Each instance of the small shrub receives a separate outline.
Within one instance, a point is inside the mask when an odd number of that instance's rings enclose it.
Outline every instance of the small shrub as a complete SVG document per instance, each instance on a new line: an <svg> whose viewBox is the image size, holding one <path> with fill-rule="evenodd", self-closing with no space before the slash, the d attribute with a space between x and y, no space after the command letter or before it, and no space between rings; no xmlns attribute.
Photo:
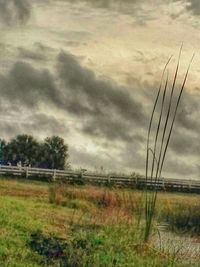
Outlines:
<svg viewBox="0 0 200 267"><path fill-rule="evenodd" d="M39 231L37 232L36 232L31 235L31 239L29 243L29 245L33 251L35 251L39 254L46 257L48 261L53 260L59 260L63 259L67 257L67 253L68 245L64 240L56 237L46 237Z"/></svg>
<svg viewBox="0 0 200 267"><path fill-rule="evenodd" d="M83 178L82 174L77 175L79 176L75 176L71 177L73 178L70 182L70 184L75 185L85 185L85 180Z"/></svg>
<svg viewBox="0 0 200 267"><path fill-rule="evenodd" d="M169 226L170 229L175 231L182 232L186 232L191 233L200 234L200 206L198 205L179 204L181 203L174 205L173 209L164 209L162 213L161 212L161 216L160 220L164 220Z"/></svg>

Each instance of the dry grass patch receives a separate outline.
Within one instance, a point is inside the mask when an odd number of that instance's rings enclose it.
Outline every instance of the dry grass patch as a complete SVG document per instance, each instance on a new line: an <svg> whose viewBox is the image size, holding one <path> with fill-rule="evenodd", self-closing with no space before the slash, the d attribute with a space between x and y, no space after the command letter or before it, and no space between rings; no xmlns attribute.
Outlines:
<svg viewBox="0 0 200 267"><path fill-rule="evenodd" d="M4 196L10 196L26 198L32 198L40 200L47 200L48 198L48 188L46 183L38 183L26 180L8 179L1 179L0 182L0 194Z"/></svg>

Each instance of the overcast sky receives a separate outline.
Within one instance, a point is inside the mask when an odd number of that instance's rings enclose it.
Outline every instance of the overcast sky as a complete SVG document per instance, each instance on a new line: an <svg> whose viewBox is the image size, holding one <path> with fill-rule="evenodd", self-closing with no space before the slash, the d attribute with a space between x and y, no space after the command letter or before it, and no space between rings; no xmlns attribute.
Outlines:
<svg viewBox="0 0 200 267"><path fill-rule="evenodd" d="M181 43L184 43L176 91L179 89L192 54L195 52L195 58L192 64L183 96L180 106L164 168L166 175L174 177L196 178L200 176L200 56L200 0L62 0L0 0L0 56L1 60L0 69L0 109L1 113L0 120L1 137L8 139L18 134L24 133L31 134L40 139L53 135L58 135L64 138L69 146L70 154L70 161L73 167L84 167L92 169L102 166L107 170L114 170L124 172L138 171L144 174L146 138L150 113L164 66L169 57L173 55L172 60L168 67L170 80L172 79Z"/></svg>

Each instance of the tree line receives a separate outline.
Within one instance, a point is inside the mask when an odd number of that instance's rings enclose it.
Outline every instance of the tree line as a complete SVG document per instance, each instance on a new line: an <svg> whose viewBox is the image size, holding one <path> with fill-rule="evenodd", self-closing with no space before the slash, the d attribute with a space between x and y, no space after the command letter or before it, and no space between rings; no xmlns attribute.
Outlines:
<svg viewBox="0 0 200 267"><path fill-rule="evenodd" d="M2 165L15 165L28 166L40 168L59 169L65 169L68 165L67 160L69 156L68 153L68 145L64 143L64 139L58 136L46 137L43 142L40 142L30 135L24 134L18 135L12 139L8 143L5 139L0 139L0 161Z"/></svg>

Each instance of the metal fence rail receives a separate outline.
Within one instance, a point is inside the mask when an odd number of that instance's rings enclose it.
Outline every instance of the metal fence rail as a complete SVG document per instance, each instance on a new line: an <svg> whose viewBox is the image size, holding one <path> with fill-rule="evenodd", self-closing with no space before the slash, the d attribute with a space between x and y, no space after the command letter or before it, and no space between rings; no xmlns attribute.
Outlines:
<svg viewBox="0 0 200 267"><path fill-rule="evenodd" d="M53 181L59 180L68 181L76 181L90 183L100 184L104 183L109 184L119 185L137 188L142 189L146 187L149 189L156 188L159 190L172 191L189 192L200 193L200 181L196 180L184 180L178 179L164 178L159 180L155 183L148 179L133 176L117 175L112 175L100 174L88 172L77 171L67 170L60 170L25 167L9 166L0 165L0 175L5 175L22 176L27 178L31 177L33 178L40 177L40 179L47 178Z"/></svg>

